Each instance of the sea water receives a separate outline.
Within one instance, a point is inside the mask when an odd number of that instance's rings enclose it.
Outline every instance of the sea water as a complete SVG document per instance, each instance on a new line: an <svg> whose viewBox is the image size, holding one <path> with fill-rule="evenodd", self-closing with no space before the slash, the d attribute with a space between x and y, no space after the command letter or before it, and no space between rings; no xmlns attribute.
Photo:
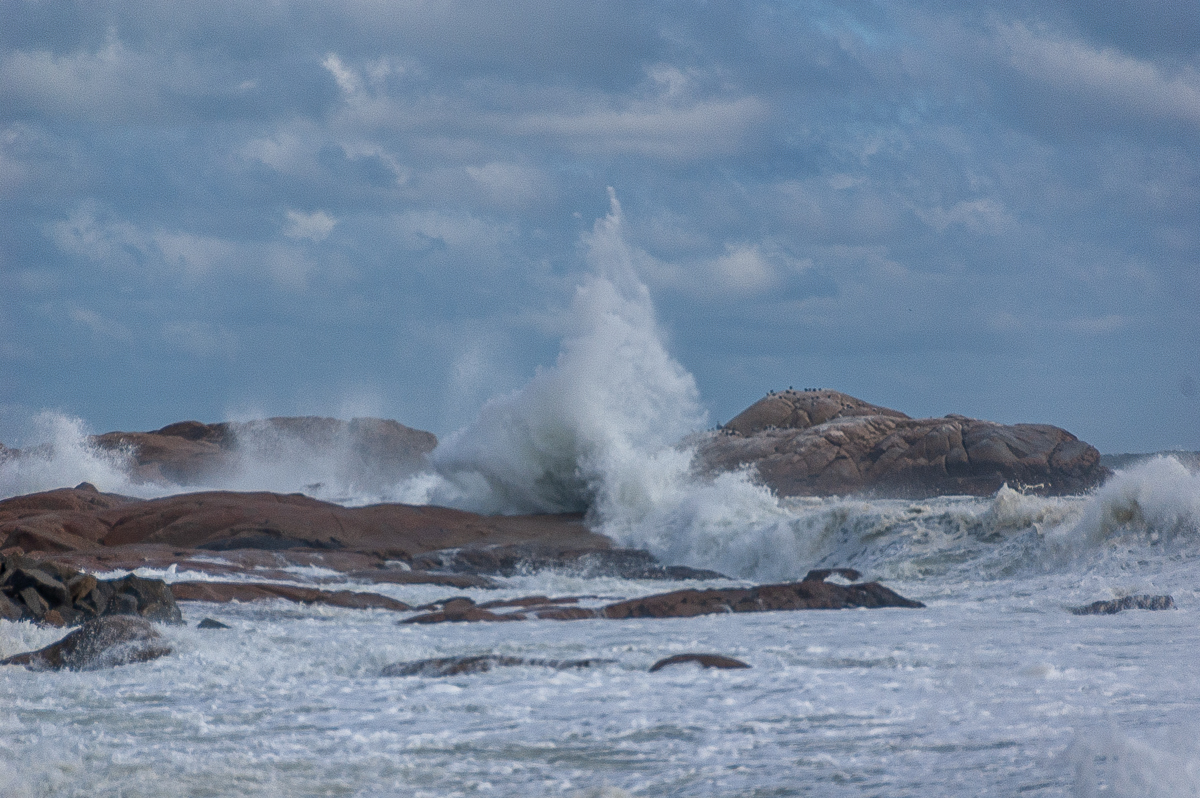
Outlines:
<svg viewBox="0 0 1200 798"><path fill-rule="evenodd" d="M0 668L0 795L7 796L840 796L1192 796L1200 794L1200 476L1169 456L1128 468L1088 495L1044 499L1004 487L993 496L904 501L856 498L780 499L745 471L704 479L693 471L688 443L706 424L695 382L665 349L647 290L637 281L616 203L587 240L595 273L578 288L559 358L520 391L488 401L473 424L441 441L427 471L396 485L364 489L325 451L286 463L248 441L240 464L203 487L297 491L354 506L384 500L443 504L485 512L586 511L589 525L624 545L646 548L665 562L714 569L729 578L699 583L635 581L547 571L503 578L496 590L322 582L324 588L374 590L416 605L463 593L480 601L536 594L583 597L591 605L685 587L742 585L800 579L811 567L854 567L927 608L728 614L679 619L402 625L403 614L268 602L183 605L186 625L160 629L175 651L161 660L98 672L38 673ZM42 445L0 463L0 495L92 482L102 490L146 497L179 491L182 487L134 482L122 455L93 450L77 420L42 416ZM520 666L451 677L382 677L384 666L401 661L489 653L537 659L610 659L579 671ZM1173 595L1177 609L1076 617L1069 607L1143 592ZM0 620L0 657L40 647L62 633ZM719 671L682 666L647 672L661 657L688 652L718 653L744 660L750 669ZM171 581L212 577L176 570L138 572ZM297 567L297 585L336 574ZM228 624L226 631L194 628L206 616Z"/></svg>

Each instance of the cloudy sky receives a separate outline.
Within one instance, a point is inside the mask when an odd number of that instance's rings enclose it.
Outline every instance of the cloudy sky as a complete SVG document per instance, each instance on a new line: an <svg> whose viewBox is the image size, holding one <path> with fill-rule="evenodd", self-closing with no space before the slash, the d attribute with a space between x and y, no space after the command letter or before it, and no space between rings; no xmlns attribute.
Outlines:
<svg viewBox="0 0 1200 798"><path fill-rule="evenodd" d="M0 441L19 443L26 418L47 407L82 417L93 430L152 429L187 417L208 421L265 414L382 415L443 434L467 422L487 397L516 389L554 358L573 291L587 267L581 242L616 194L672 352L694 375L714 425L774 388L829 386L910 413L1058 423L1108 452L1200 447L1200 5L1190 0L1102 0L1045 2L469 2L0 2L0 419Z"/></svg>

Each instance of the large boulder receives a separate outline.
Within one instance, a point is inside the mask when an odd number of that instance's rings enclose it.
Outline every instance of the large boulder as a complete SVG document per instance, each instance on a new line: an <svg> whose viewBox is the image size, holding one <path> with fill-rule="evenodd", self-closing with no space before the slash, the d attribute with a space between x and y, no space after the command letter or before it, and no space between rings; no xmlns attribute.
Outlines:
<svg viewBox="0 0 1200 798"><path fill-rule="evenodd" d="M821 496L865 493L876 496L914 498L948 494L991 495L1004 484L1048 496L1079 493L1098 485L1110 472L1100 464L1099 451L1059 427L1037 424L1006 425L954 415L933 419L913 419L898 411L871 405L848 395L828 390L787 391L769 394L729 422L720 431L701 440L697 449L699 469L710 474L753 466L760 480L781 496Z"/></svg>
<svg viewBox="0 0 1200 798"><path fill-rule="evenodd" d="M254 421L207 424L196 421L178 422L151 432L111 432L92 437L91 442L101 449L129 455L134 476L147 481L170 482L183 486L207 484L222 471L234 471L247 459L335 457L346 478L360 484L366 481L383 485L393 484L420 469L426 455L436 447L437 438L431 433L411 428L392 420L359 417L348 421L323 417L278 417Z"/></svg>
<svg viewBox="0 0 1200 798"><path fill-rule="evenodd" d="M36 651L16 655L0 661L0 665L20 665L32 670L93 670L152 660L171 653L171 649L147 621L141 618L126 615L105 617L92 620L55 643Z"/></svg>

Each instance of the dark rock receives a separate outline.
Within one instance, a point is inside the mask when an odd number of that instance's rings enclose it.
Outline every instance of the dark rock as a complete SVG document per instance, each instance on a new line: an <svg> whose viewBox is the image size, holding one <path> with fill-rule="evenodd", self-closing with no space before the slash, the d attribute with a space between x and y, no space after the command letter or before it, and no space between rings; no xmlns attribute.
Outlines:
<svg viewBox="0 0 1200 798"><path fill-rule="evenodd" d="M692 663L704 668L731 669L737 669L750 668L751 666L739 660L715 654L688 653L671 656L658 661L648 671L652 673L672 665Z"/></svg>
<svg viewBox="0 0 1200 798"><path fill-rule="evenodd" d="M50 606L71 603L70 592L64 584L41 569L27 566L16 568L7 584L15 591L22 592L26 589L32 589L41 595Z"/></svg>
<svg viewBox="0 0 1200 798"><path fill-rule="evenodd" d="M545 667L560 670L583 668L613 662L605 659L557 660L527 659L518 657L495 655L470 656L432 659L403 663L396 663L383 668L382 676L412 676L417 675L438 677L487 672L496 667L529 666Z"/></svg>
<svg viewBox="0 0 1200 798"><path fill-rule="evenodd" d="M781 496L822 496L866 492L877 496L916 497L951 494L991 495L1005 484L1045 495L1075 494L1096 486L1112 472L1100 464L1100 452L1058 427L1034 424L1003 425L954 415L936 419L912 419L900 412L872 405L837 391L784 391L762 399L696 446L698 470L710 473L754 466L761 481Z"/></svg>
<svg viewBox="0 0 1200 798"><path fill-rule="evenodd" d="M182 623L182 616L170 587L165 582L130 575L121 579L109 580L115 594L109 601L108 613L139 615L149 620L177 624Z"/></svg>
<svg viewBox="0 0 1200 798"><path fill-rule="evenodd" d="M197 629L229 629L231 627L221 622L211 618L203 618L197 625Z"/></svg>
<svg viewBox="0 0 1200 798"><path fill-rule="evenodd" d="M1171 596L1167 595L1152 596L1148 595L1135 595L1113 600L1094 602L1088 605L1068 608L1071 613L1077 615L1102 615L1115 614L1128 609L1159 610L1172 609L1176 606Z"/></svg>
<svg viewBox="0 0 1200 798"><path fill-rule="evenodd" d="M19 605L14 602L4 593L0 592L0 619L15 621L19 620L25 615L25 610Z"/></svg>
<svg viewBox="0 0 1200 798"><path fill-rule="evenodd" d="M17 593L29 611L35 618L40 620L51 608L49 604L34 587L27 587Z"/></svg>
<svg viewBox="0 0 1200 798"><path fill-rule="evenodd" d="M131 616L110 616L89 621L57 642L39 650L16 655L0 661L0 665L21 665L32 670L93 670L152 660L169 654L172 650L146 620Z"/></svg>

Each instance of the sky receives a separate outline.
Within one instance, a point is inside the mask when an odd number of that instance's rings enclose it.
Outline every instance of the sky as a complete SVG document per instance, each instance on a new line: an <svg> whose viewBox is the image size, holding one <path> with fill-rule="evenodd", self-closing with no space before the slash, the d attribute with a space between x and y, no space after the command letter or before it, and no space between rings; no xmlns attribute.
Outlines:
<svg viewBox="0 0 1200 798"><path fill-rule="evenodd" d="M92 431L150 430L184 418L205 421L278 415L384 416L443 435L469 422L487 398L512 392L554 361L576 288L589 270L583 241L608 211L610 186L624 210L625 232L673 355L695 378L711 425L721 424L773 388L829 387L920 417L957 413L999 421L1058 424L1106 452L1200 448L1200 3L1150 0L1035 2L474 2L57 2L0 0L0 384L0 442L20 443L33 416L46 409L80 417Z"/></svg>

